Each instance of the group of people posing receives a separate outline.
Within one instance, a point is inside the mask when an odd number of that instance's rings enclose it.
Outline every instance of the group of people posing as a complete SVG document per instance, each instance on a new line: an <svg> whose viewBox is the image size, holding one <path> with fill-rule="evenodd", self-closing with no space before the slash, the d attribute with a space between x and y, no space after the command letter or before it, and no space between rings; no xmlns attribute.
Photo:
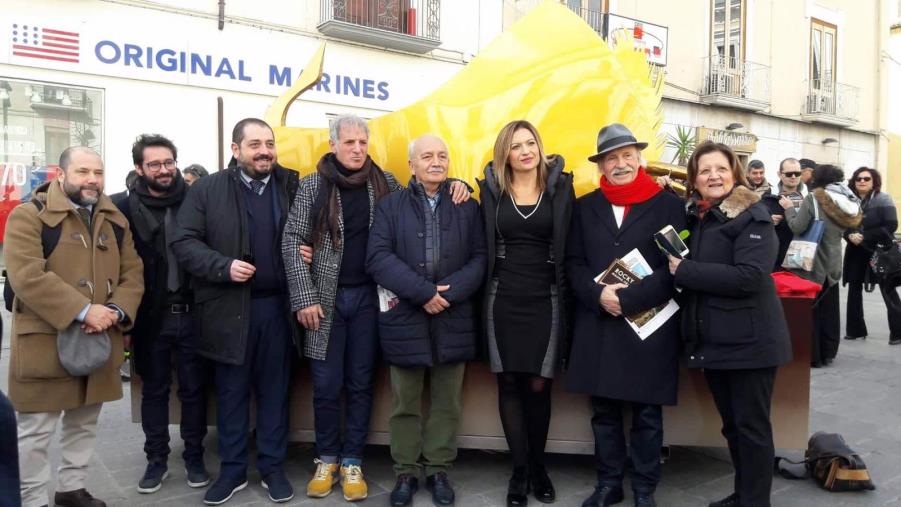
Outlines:
<svg viewBox="0 0 901 507"><path fill-rule="evenodd" d="M161 135L140 135L132 150L137 181L114 201L103 194L103 162L90 148L70 147L61 157L59 178L36 190L33 203L21 204L10 216L4 241L9 280L15 290L9 393L17 412L22 504L33 507L48 504L49 442L60 419L62 460L54 502L63 507L105 506L84 489L101 403L122 397L118 373L126 333L142 383L141 415L148 464L137 488L140 493L158 492L169 473L168 403L174 365L178 382L185 477L189 487L207 487L203 503L219 506L247 487L251 395L255 401L256 469L271 501L286 502L296 494L283 470L289 430L288 402L293 356L305 356L312 380L317 458L305 494L325 498L337 484L348 502L367 498L363 461L373 399L373 377L382 360L389 365L393 407L388 427L396 480L389 504L409 506L422 478L436 505L452 505L456 497L447 472L454 461L466 362L485 358L497 376L498 408L512 462L506 505L527 505L529 495L546 504L557 497L545 463L553 379L566 368L566 389L591 396L598 487L582 506L599 507L623 502L628 450L622 412L631 409L631 484L635 506L652 507L661 472L662 406L676 404L680 353L691 367L703 369L720 414L735 469L734 493L710 507L769 507L774 448L769 414L776 368L792 359L788 332L771 274L780 246L772 212L753 190L736 155L727 146L708 142L698 146L688 163L688 201L665 189L645 172L640 152L647 146L620 123L603 127L596 140L599 188L577 199L562 157L546 153L537 129L527 121L512 121L500 131L479 187L479 204L465 182L448 177L451 162L447 143L433 135L422 135L409 143L410 178L405 187L368 156L369 131L365 121L349 114L331 122L329 150L305 178L278 165L273 130L261 119L244 119L233 128L231 165L187 187L177 167L177 148ZM110 360L86 376L72 376L58 363L57 332L76 322L87 333L107 333L111 342ZM213 482L203 462L208 378L215 384L220 471ZM637 249L653 271L630 285L595 282L612 262ZM675 299L681 311L642 340L625 319ZM688 231L688 257L663 255L652 235L666 226ZM60 226L59 245L47 252L45 230Z"/></svg>

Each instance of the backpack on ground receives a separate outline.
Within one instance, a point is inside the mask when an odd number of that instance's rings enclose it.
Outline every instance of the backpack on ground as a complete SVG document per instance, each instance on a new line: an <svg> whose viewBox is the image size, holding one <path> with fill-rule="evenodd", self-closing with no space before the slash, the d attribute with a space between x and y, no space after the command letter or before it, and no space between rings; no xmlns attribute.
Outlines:
<svg viewBox="0 0 901 507"><path fill-rule="evenodd" d="M59 241L61 233L61 223L54 227L50 227L46 223L42 223L41 240L44 259L48 259L56 247ZM7 271L3 270L2 275L5 280L3 292L3 297L6 310L12 312L15 298L15 294L9 281L9 277ZM124 229L120 226L111 222L117 242L118 247L121 249L124 233ZM37 208L38 212L42 211L44 207L44 203L36 198L28 201Z"/></svg>

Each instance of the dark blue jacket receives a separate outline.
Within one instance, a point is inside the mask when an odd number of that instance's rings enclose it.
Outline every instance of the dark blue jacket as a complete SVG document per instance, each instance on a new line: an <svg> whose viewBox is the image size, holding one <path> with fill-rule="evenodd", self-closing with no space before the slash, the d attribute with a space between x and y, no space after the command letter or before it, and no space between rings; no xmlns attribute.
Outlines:
<svg viewBox="0 0 901 507"><path fill-rule="evenodd" d="M441 198L433 214L430 209L421 186L411 179L410 188L385 196L378 205L369 238L366 264L367 270L379 285L395 293L400 298L396 306L378 315L381 346L385 360L393 365L410 367L469 361L476 357L478 307L473 297L483 284L487 259L483 227L477 202L471 200L455 206L443 186L439 193ZM438 285L449 285L451 289L441 294L450 304L449 308L436 315L430 315L421 307L436 294Z"/></svg>
<svg viewBox="0 0 901 507"><path fill-rule="evenodd" d="M688 206L688 220L691 231L689 239L690 258L681 262L675 273L676 286L682 287L682 330L688 366L711 369L749 369L779 366L792 360L792 349L782 305L776 293L774 282L770 274L778 248L778 242L769 211L756 194L742 186L736 186L730 195L700 219L695 205Z"/></svg>

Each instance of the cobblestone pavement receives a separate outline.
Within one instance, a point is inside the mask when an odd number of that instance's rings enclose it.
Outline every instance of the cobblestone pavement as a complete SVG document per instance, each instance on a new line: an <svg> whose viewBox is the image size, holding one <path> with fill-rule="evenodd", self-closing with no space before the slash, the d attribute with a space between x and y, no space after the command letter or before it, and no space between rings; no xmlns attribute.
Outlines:
<svg viewBox="0 0 901 507"><path fill-rule="evenodd" d="M773 507L901 506L901 346L889 346L885 311L878 293L864 295L870 333L869 340L843 341L837 359L831 367L813 370L811 396L811 431L840 432L867 463L878 490L864 493L827 493L810 481L790 481L776 477L773 490ZM100 421L98 446L87 488L111 506L166 506L201 505L203 492L186 487L179 457L181 450L177 427L170 427L174 447L169 476L160 492L149 496L136 493L136 484L144 469L143 436L139 425L131 423L128 390L124 399L105 405ZM732 470L726 453L720 449L674 447L663 469L663 479L657 494L658 504L665 507L702 506L731 492ZM503 453L463 450L450 476L457 490L458 507L503 506L508 478L508 457ZM550 455L548 466L558 492L557 506L579 506L592 490L594 477L591 456ZM291 445L285 469L299 495L289 505L328 507L346 505L338 488L329 498L314 501L303 496L305 484L313 469L313 449L307 444ZM370 446L364 466L371 496L362 505L387 505L387 496L393 484L390 456L385 446ZM271 506L255 472L250 474L250 487L234 496L227 506ZM0 387L5 389L8 366L8 324L0 361ZM212 472L216 472L214 428L208 438L207 464ZM432 505L428 492L419 491L413 505ZM58 450L53 447L53 460L58 463ZM9 324L9 314L4 312L4 321ZM621 505L631 505L630 497Z"/></svg>

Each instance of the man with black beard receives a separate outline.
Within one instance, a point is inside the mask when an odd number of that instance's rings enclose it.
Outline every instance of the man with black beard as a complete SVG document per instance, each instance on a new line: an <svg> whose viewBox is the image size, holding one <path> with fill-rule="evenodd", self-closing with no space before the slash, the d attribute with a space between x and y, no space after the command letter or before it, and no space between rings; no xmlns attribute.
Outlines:
<svg viewBox="0 0 901 507"><path fill-rule="evenodd" d="M294 492L282 469L287 447L289 374L292 352L293 317L288 306L288 289L281 254L282 231L298 184L298 173L277 166L273 130L262 120L250 118L238 122L233 130L231 147L236 164L192 184L178 215L178 230L170 244L179 262L192 276L196 317L200 326L198 352L214 361L217 404L218 447L221 461L220 475L204 496L204 504L218 505L228 501L234 493L246 487L248 462L247 437L249 425L250 393L254 392L257 409L256 426L257 468L262 478L262 486L272 501L285 502L293 498Z"/></svg>
<svg viewBox="0 0 901 507"><path fill-rule="evenodd" d="M169 394L172 381L172 357L176 358L179 400L181 404L181 435L185 447L183 453L186 481L190 488L204 487L211 481L203 463L203 439L207 433L206 412L206 361L195 352L197 339L192 306L193 297L187 273L178 264L168 243L174 233L176 217L188 187L177 169L177 148L168 138L154 134L142 134L132 146L132 158L137 176L127 193L118 194L114 202L127 218L134 233L136 250L143 261L145 290L131 335L134 365L143 382L141 405L142 426L145 436L144 450L149 462L136 490L140 493L153 493L159 490L168 474L167 460L169 453Z"/></svg>

